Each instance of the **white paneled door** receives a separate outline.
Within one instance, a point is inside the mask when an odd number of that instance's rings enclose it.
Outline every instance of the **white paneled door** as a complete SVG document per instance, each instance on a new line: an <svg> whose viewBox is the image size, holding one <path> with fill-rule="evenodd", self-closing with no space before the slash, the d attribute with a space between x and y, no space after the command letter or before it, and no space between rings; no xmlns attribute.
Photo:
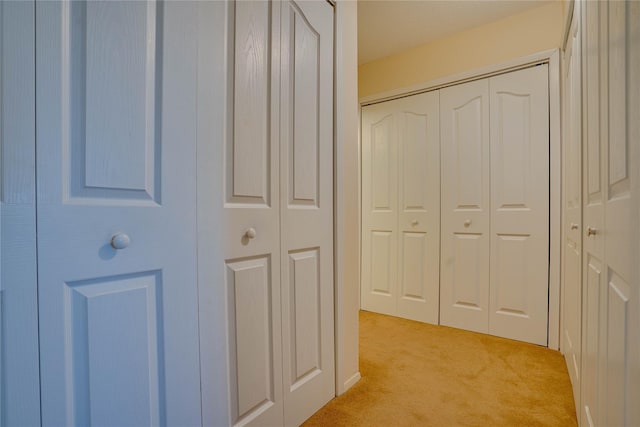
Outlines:
<svg viewBox="0 0 640 427"><path fill-rule="evenodd" d="M491 247L489 317L489 334L547 346L549 239L549 126L548 66L544 64L534 67L489 78L490 104L490 128L491 164L490 183L491 205L490 223Z"/></svg>
<svg viewBox="0 0 640 427"><path fill-rule="evenodd" d="M549 239L549 128L548 65L537 66L443 89L440 96L440 124L442 163L442 191L440 324L539 344L547 346Z"/></svg>
<svg viewBox="0 0 640 427"><path fill-rule="evenodd" d="M280 199L280 263L281 267L284 419L285 426L299 425L335 396L334 335L333 210L333 8L327 1L274 1L274 7L281 7L280 74Z"/></svg>
<svg viewBox="0 0 640 427"><path fill-rule="evenodd" d="M192 426L201 424L196 267L195 169L196 41L194 4L169 2L41 2L36 6L37 205L42 421L44 426L142 426L175 425Z"/></svg>
<svg viewBox="0 0 640 427"><path fill-rule="evenodd" d="M581 38L579 8L583 4L575 2L574 17L564 56L563 80L564 94L563 127L564 133L563 156L563 207L562 254L563 258L562 281L562 312L561 349L565 356L568 369L571 380L578 413L580 413L581 349L581 306L582 227L581 158L582 154L581 85L581 57L580 44Z"/></svg>
<svg viewBox="0 0 640 427"><path fill-rule="evenodd" d="M362 111L362 169L363 173L362 234L362 308L434 324L438 324L439 284L440 161L439 150L439 91L434 91L364 107Z"/></svg>
<svg viewBox="0 0 640 427"><path fill-rule="evenodd" d="M325 1L229 2L230 14L229 78L228 105L232 106L228 119L224 153L224 199L219 207L225 231L223 250L227 299L230 375L231 425L299 425L335 395L333 289L333 7Z"/></svg>
<svg viewBox="0 0 640 427"><path fill-rule="evenodd" d="M440 324L480 332L487 333L489 323L490 237L489 229L491 209L490 192L490 170L489 81L485 79L442 89L440 97L440 121L442 172L441 275L440 304Z"/></svg>

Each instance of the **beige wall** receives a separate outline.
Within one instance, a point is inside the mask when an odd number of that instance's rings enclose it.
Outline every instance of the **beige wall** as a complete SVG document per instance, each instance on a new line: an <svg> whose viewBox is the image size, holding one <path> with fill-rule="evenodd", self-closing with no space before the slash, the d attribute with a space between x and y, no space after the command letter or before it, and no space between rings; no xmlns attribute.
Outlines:
<svg viewBox="0 0 640 427"><path fill-rule="evenodd" d="M564 34L564 15L568 0L558 0L494 22L468 30L359 66L359 98L428 81L481 67L499 63L549 49L560 47Z"/></svg>

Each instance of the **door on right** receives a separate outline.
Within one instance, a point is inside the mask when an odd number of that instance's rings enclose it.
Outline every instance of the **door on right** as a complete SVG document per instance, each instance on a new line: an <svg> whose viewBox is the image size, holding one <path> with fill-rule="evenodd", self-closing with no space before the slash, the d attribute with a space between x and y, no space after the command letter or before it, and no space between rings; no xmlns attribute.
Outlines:
<svg viewBox="0 0 640 427"><path fill-rule="evenodd" d="M548 66L545 64L441 90L442 199L441 324L539 344L547 346L549 239L549 123Z"/></svg>

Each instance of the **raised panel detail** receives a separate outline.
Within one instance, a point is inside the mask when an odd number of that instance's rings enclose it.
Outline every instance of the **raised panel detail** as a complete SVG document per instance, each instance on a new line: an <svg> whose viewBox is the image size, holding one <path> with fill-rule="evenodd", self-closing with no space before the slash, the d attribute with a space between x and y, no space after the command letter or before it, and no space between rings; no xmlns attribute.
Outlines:
<svg viewBox="0 0 640 427"><path fill-rule="evenodd" d="M249 2L239 1L233 3L235 19L231 36L234 41L233 56L233 97L232 134L228 137L226 155L226 200L230 203L269 204L271 143L270 138L270 42L270 2Z"/></svg>
<svg viewBox="0 0 640 427"><path fill-rule="evenodd" d="M68 326L69 336L65 344L67 391L75 426L151 426L164 425L164 397L162 325L160 321L162 310L161 274L157 271L66 283L65 289L65 322Z"/></svg>
<svg viewBox="0 0 640 427"><path fill-rule="evenodd" d="M496 282L492 284L496 297L497 304L496 309L499 314L529 318L528 305L528 288L531 284L527 267L530 263L527 250L529 235L497 235L497 253L493 254L496 258Z"/></svg>
<svg viewBox="0 0 640 427"><path fill-rule="evenodd" d="M402 255L403 262L402 269L402 285L401 298L423 301L427 298L425 286L426 284L426 262L425 264L427 245L427 233L409 232L404 232L402 236Z"/></svg>
<svg viewBox="0 0 640 427"><path fill-rule="evenodd" d="M582 380L584 383L584 389L583 404L586 416L590 425L594 425L593 420L599 420L599 413L597 405L598 399L598 374L599 352L599 320L600 316L599 305L599 298L601 274L601 265L600 261L591 256L588 256L587 263L585 297L584 328L583 341L584 351L583 356L585 359L582 372Z"/></svg>
<svg viewBox="0 0 640 427"><path fill-rule="evenodd" d="M455 163L457 188L451 190L457 195L456 208L461 209L481 209L483 190L482 158L484 154L482 144L483 127L482 120L482 97L476 97L459 107L453 109L453 133L451 142L455 148Z"/></svg>
<svg viewBox="0 0 640 427"><path fill-rule="evenodd" d="M393 130L393 116L389 115L378 122L372 125L371 132L372 138L371 145L372 149L371 180L371 188L373 205L372 210L392 210L391 203L393 199L391 192L395 190L392 187L392 161L391 157L393 148L392 134Z"/></svg>
<svg viewBox="0 0 640 427"><path fill-rule="evenodd" d="M526 177L531 176L529 168L531 125L531 101L529 95L521 95L504 92L498 92L497 96L498 102L498 116L491 120L496 120L498 130L495 145L497 149L492 160L498 178L493 181L493 189L496 193L497 209L526 208L527 190Z"/></svg>
<svg viewBox="0 0 640 427"><path fill-rule="evenodd" d="M428 163L428 116L423 114L417 114L409 112L402 112L400 118L399 123L401 127L403 160L402 161L402 171L403 175L402 186L402 196L403 210L425 210L427 205L427 186L429 178L427 165Z"/></svg>
<svg viewBox="0 0 640 427"><path fill-rule="evenodd" d="M606 363L607 379L606 393L607 409L605 425L614 426L620 426L625 425L625 384L629 376L627 368L627 343L630 338L628 323L628 305L630 293L630 286L620 277L610 270L607 294L607 359Z"/></svg>
<svg viewBox="0 0 640 427"><path fill-rule="evenodd" d="M629 187L628 176L628 143L630 139L627 135L627 92L628 82L626 61L627 49L627 32L625 2L607 2L609 23L608 28L608 76L609 80L608 85L608 107L609 133L608 148L610 197L627 191Z"/></svg>
<svg viewBox="0 0 640 427"><path fill-rule="evenodd" d="M235 423L265 410L273 404L274 395L273 382L272 314L271 305L272 292L271 285L271 260L269 255L246 259L226 261L226 282L228 287L229 305L229 326L231 374L231 390L232 422Z"/></svg>
<svg viewBox="0 0 640 427"><path fill-rule="evenodd" d="M160 202L160 182L161 146L160 142L161 58L155 53L161 49L161 27L155 24L161 17L160 8L153 2L70 2L65 8L69 34L68 51L63 52L63 74L64 78L62 111L63 129L63 161L65 178L65 199L74 203L86 198L96 202L118 199Z"/></svg>
<svg viewBox="0 0 640 427"><path fill-rule="evenodd" d="M371 281L372 291L386 295L390 295L391 291L390 287L391 283L391 263L395 261L390 259L392 251L392 231L372 231L371 236Z"/></svg>
<svg viewBox="0 0 640 427"><path fill-rule="evenodd" d="M293 78L290 84L292 85L293 107L291 111L293 122L293 142L290 146L289 160L291 165L290 169L290 205L311 205L318 206L319 184L319 143L320 139L319 118L320 87L319 62L320 39L317 33L292 4L291 13L294 24L293 45L293 62Z"/></svg>
<svg viewBox="0 0 640 427"><path fill-rule="evenodd" d="M485 248L482 244L482 234L454 233L453 237L454 241L454 254L456 266L453 269L452 288L453 304L456 307L475 310L481 310L480 303L482 289L481 278L481 251Z"/></svg>
<svg viewBox="0 0 640 427"><path fill-rule="evenodd" d="M291 390L295 389L319 372L320 368L320 291L319 248L312 248L289 253L289 287L291 292L289 312L291 329L291 377L292 381Z"/></svg>

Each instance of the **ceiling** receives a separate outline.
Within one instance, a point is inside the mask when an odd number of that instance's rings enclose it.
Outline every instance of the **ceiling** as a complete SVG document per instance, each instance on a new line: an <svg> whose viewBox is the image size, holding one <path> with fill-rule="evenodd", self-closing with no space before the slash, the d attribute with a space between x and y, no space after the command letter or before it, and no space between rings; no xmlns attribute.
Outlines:
<svg viewBox="0 0 640 427"><path fill-rule="evenodd" d="M362 64L468 29L500 19L555 0L415 0L411 1L401 0L358 0L358 63Z"/></svg>

